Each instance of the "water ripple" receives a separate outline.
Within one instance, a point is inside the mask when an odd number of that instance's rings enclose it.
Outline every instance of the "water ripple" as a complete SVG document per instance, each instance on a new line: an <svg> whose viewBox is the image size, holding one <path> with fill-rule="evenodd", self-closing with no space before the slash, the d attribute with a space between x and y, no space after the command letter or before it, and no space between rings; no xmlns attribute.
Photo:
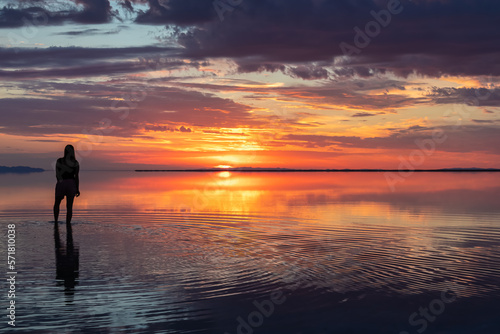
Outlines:
<svg viewBox="0 0 500 334"><path fill-rule="evenodd" d="M28 311L19 320L39 333L49 333L56 329L70 332L77 329L67 321L79 313L78 325L93 330L130 331L134 332L149 331L158 323L166 333L206 331L214 325L214 316L223 322L232 323L238 314L246 314L245 308L277 291L288 291L288 298L301 298L316 311L321 312L335 305L348 305L355 301L359 303L374 294L397 297L435 294L449 286L458 291L462 298L486 298L500 295L500 227L488 221L465 225L458 219L449 224L448 216L434 216L440 223L410 225L389 221L385 224L355 219L351 216L330 220L270 214L237 214L233 212L176 212L154 211L143 212L82 210L75 216L73 229L75 244L79 249L79 276L74 290L67 292L56 279L52 225L47 211L4 211L0 213L0 221L17 223L20 249L20 269L23 273L23 291L19 301Z"/></svg>

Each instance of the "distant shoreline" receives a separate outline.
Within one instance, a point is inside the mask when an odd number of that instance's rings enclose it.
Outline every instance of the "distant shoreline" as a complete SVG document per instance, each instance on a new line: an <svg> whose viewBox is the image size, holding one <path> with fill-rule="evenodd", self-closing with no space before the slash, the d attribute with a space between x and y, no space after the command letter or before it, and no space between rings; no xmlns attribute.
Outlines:
<svg viewBox="0 0 500 334"><path fill-rule="evenodd" d="M152 170L138 169L134 172L227 172L246 172L244 173L253 172L500 172L500 169L423 169L409 170L387 169L235 169L213 168L211 169L191 169L173 170L169 169L163 170L158 170L150 169Z"/></svg>
<svg viewBox="0 0 500 334"><path fill-rule="evenodd" d="M45 170L41 168L36 168L25 166L14 166L10 167L6 166L0 166L0 174L5 174L9 173L22 174L35 173L44 172Z"/></svg>

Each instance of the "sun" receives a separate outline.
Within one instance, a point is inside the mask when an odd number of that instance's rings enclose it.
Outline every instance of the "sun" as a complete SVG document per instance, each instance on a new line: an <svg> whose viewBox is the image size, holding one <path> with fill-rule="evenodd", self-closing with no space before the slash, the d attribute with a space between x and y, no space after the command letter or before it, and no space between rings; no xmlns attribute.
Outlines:
<svg viewBox="0 0 500 334"><path fill-rule="evenodd" d="M225 169L229 169L233 168L233 166L227 165L217 165L219 166L215 166L215 168Z"/></svg>

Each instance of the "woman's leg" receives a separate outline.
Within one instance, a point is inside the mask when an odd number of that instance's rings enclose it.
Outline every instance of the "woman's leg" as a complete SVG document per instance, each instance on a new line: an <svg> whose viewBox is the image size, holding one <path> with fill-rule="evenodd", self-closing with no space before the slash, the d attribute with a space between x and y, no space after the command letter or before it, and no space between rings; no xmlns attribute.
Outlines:
<svg viewBox="0 0 500 334"><path fill-rule="evenodd" d="M66 219L66 223L68 226L71 222L72 216L72 211L74 199L74 196L66 196L66 204L67 210Z"/></svg>
<svg viewBox="0 0 500 334"><path fill-rule="evenodd" d="M56 196L55 199L54 208L53 206L54 219L55 223L57 223L60 209L60 204L64 197L60 197Z"/></svg>

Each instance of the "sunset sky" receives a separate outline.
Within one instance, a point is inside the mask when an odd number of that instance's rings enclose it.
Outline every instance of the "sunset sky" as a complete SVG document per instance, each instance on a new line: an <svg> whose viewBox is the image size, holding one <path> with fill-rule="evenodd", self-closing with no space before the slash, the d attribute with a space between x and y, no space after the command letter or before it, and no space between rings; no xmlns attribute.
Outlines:
<svg viewBox="0 0 500 334"><path fill-rule="evenodd" d="M500 167L500 2L492 0L255 0L56 0L0 1L0 166L25 165L49 169L68 143L74 144L83 169L194 168L224 165L232 166L308 168L379 168L396 169L403 163L419 168L470 167Z"/></svg>

